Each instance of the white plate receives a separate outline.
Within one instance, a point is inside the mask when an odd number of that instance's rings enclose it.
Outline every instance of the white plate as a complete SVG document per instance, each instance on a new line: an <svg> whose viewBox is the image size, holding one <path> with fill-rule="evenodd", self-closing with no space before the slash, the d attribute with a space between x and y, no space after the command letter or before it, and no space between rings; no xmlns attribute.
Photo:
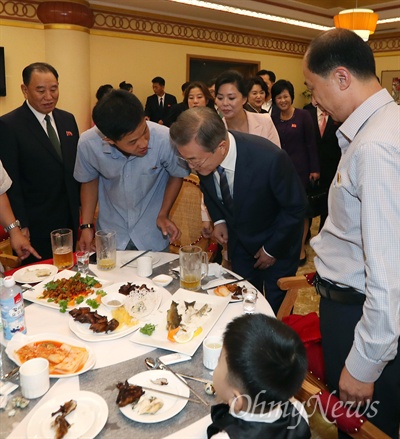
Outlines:
<svg viewBox="0 0 400 439"><path fill-rule="evenodd" d="M253 285L246 281L242 281L241 283L240 281L235 283L242 287L255 288ZM209 295L217 297L221 297L219 296L217 296L214 291L216 287L214 288L208 289L207 292ZM235 300L236 299L232 299L232 294L226 297L230 297L230 303L235 303L244 301L243 300L243 298ZM221 285L223 285L223 282L221 282Z"/></svg>
<svg viewBox="0 0 400 439"><path fill-rule="evenodd" d="M183 399L172 396L166 395L150 390L145 390L144 396L155 396L162 400L164 404L162 408L155 414L138 414L131 404L120 408L121 412L130 419L142 423L157 423L171 418L179 413L186 405L188 401ZM129 384L144 386L154 389L159 389L168 392L184 396L189 397L190 391L188 387L184 384L169 371L155 370L150 370L135 375L128 380ZM153 383L150 381L158 378L166 378L168 381L168 385L161 386Z"/></svg>
<svg viewBox="0 0 400 439"><path fill-rule="evenodd" d="M13 275L16 282L23 283L36 283L41 282L48 279L49 277L53 276L58 272L58 268L56 266L49 264L37 264L30 266L24 267L16 271ZM50 274L46 276L38 276L37 274L39 270L46 270L50 271Z"/></svg>
<svg viewBox="0 0 400 439"><path fill-rule="evenodd" d="M108 415L108 407L106 402L102 397L95 393L87 391L77 391L56 396L41 406L31 418L27 427L27 439L50 438L55 437L55 430L51 428L51 424L56 417L51 417L51 413L57 411L59 407L72 399L77 402L77 408L66 417L71 426L64 438L67 439L81 438L91 439L97 436L104 426L107 421Z"/></svg>
<svg viewBox="0 0 400 439"><path fill-rule="evenodd" d="M128 312L136 318L140 320L148 316L156 311L160 305L162 298L162 294L161 287L157 287L151 282L132 282L130 283L138 286L145 285L150 289L154 289L154 293L151 292L144 294L142 292L134 293L131 299L129 295L127 296L123 295L125 298L124 305ZM129 282L119 282L102 289L108 294L113 295L119 292L120 287L128 283ZM136 305L140 302L143 302L144 306L141 311L135 312L132 314L127 308L131 309L131 307Z"/></svg>
<svg viewBox="0 0 400 439"><path fill-rule="evenodd" d="M9 342L5 350L9 358L19 366L22 364L18 356L15 351L29 343L43 341L52 341L64 343L74 346L86 348L89 354L89 356L85 364L82 369L75 373L60 375L62 374L50 374L50 378L61 378L79 375L89 370L94 366L96 361L94 352L88 345L83 343L80 341L70 337L58 334L56 336L52 333L45 333L29 336L17 332Z"/></svg>
<svg viewBox="0 0 400 439"><path fill-rule="evenodd" d="M140 326L139 320L136 325L132 326L122 325L118 326L114 331L107 333L96 333L89 329L90 325L89 323L81 323L74 320L71 315L69 318L69 327L72 332L76 335L83 340L91 342L100 342L113 340L121 338L137 330ZM110 321L112 318L112 311L105 306L101 304L98 309L92 311L97 311L99 315L106 316Z"/></svg>
<svg viewBox="0 0 400 439"><path fill-rule="evenodd" d="M148 256L152 257L152 265L153 267L160 261L161 257L159 254L150 252L144 256ZM139 255L143 253L143 251L139 251L135 252L131 252L130 257L124 257L121 261L121 265L123 265L127 262L132 259L136 256L141 256ZM136 260L126 265L129 267L137 267L137 260Z"/></svg>
<svg viewBox="0 0 400 439"><path fill-rule="evenodd" d="M39 298L42 294L45 288L45 284L46 284L52 280L56 280L64 278L68 279L73 276L77 274L75 271L69 270L64 270L54 275L51 279L45 280L34 286L33 286L31 290L27 290L23 292L24 299L28 300L31 302L39 304L48 307L58 309L61 307L56 303L54 302L48 302L47 299L41 299ZM95 299L97 294L93 294L85 297L85 300L81 304L67 307L68 310L72 309L76 307L89 306L85 303L88 298ZM102 280L97 277L95 277L103 286L97 289L93 288L94 291L100 289L104 289L104 286L109 285L111 282ZM91 277L93 276L87 275Z"/></svg>
<svg viewBox="0 0 400 439"><path fill-rule="evenodd" d="M172 296L170 301L164 301L162 308L147 318L147 322L156 325L156 329L151 336L146 335L138 331L129 339L133 342L148 346L157 347L193 356L196 351L219 318L225 309L229 302L229 297L223 297L213 296L202 293L196 293L184 289L180 289ZM202 332L187 343L170 342L167 337L168 333L166 328L167 318L167 311L169 310L172 300L181 304L188 302L196 301L195 308L200 309L203 305L208 304L213 308L207 317L201 324Z"/></svg>

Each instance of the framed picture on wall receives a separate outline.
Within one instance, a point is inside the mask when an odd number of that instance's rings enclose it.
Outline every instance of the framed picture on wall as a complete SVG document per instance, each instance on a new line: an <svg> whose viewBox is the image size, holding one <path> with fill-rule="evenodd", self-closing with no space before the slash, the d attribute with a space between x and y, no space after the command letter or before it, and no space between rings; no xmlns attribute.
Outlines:
<svg viewBox="0 0 400 439"><path fill-rule="evenodd" d="M255 61L251 61L232 59L208 57L187 54L187 75L188 81L201 81L206 83L212 79L217 77L222 73L228 70L234 70L239 72L245 77L255 76L260 69L260 63Z"/></svg>
<svg viewBox="0 0 400 439"><path fill-rule="evenodd" d="M393 98L398 105L400 105L400 70L390 70L386 71L382 71L381 78L381 83L382 87L386 88Z"/></svg>

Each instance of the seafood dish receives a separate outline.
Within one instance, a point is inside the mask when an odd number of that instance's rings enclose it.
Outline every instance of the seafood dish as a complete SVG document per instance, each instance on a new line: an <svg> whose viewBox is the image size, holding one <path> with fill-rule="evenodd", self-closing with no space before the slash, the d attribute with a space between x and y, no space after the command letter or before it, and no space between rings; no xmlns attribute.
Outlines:
<svg viewBox="0 0 400 439"><path fill-rule="evenodd" d="M163 406L164 405L163 401L159 398L154 396L149 396L143 395L138 402L135 408L135 409L139 415L146 414L154 414L158 412Z"/></svg>
<svg viewBox="0 0 400 439"><path fill-rule="evenodd" d="M130 282L125 283L127 284L122 285L119 289L119 293L127 296L131 294L131 293L140 292L154 292L154 288L149 287L145 284L139 285L141 286L132 283Z"/></svg>
<svg viewBox="0 0 400 439"><path fill-rule="evenodd" d="M107 317L98 314L97 311L91 311L89 307L83 307L79 308L75 308L69 312L75 321L82 323L86 323L90 324L89 329L96 333L100 333L104 332L106 333L114 331L119 325L119 321L113 318L109 321Z"/></svg>

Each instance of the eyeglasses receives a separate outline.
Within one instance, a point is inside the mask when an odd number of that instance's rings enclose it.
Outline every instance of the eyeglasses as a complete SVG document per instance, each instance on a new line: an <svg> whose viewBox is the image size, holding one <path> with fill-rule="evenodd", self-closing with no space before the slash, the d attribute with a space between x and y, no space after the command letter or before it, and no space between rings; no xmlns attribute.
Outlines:
<svg viewBox="0 0 400 439"><path fill-rule="evenodd" d="M210 157L214 153L209 153L209 154L203 161L199 161L195 159L186 159L180 156L177 158L194 169L202 167Z"/></svg>

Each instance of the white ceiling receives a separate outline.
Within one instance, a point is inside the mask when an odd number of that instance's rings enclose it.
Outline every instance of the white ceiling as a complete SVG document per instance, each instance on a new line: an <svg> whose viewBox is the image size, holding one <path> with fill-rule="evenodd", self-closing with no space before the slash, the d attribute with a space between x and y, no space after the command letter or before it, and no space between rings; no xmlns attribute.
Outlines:
<svg viewBox="0 0 400 439"><path fill-rule="evenodd" d="M140 12L169 16L192 21L201 21L206 23L210 26L227 26L252 30L257 32L277 34L308 39L314 38L320 31L284 24L277 23L260 19L241 16L228 13L209 10L202 8L180 4L167 0L94 0L89 3L94 6L100 5ZM208 0L208 1L250 10L314 23L333 28L333 16L343 9L358 7L368 7L378 13L380 19L400 17L400 8L399 1L361 0L278 0L273 1L263 0ZM400 22L382 25L378 24L375 36L400 32Z"/></svg>

